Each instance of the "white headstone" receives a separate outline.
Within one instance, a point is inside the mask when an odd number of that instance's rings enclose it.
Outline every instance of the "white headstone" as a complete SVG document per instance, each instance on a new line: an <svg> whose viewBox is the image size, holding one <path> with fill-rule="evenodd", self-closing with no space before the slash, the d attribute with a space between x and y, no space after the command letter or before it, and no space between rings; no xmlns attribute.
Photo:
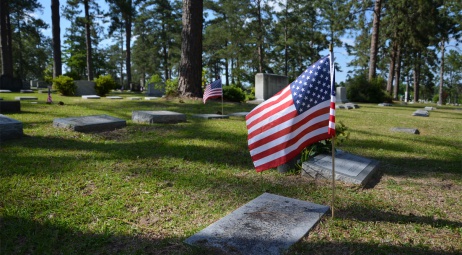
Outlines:
<svg viewBox="0 0 462 255"><path fill-rule="evenodd" d="M288 77L286 76L272 74L260 73L255 74L255 96L257 100L265 100L270 98L280 91L288 85Z"/></svg>

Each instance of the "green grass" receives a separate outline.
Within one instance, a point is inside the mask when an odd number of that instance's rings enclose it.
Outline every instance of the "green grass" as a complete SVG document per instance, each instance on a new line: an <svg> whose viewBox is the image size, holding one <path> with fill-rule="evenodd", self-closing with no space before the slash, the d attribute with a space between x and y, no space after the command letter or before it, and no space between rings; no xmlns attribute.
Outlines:
<svg viewBox="0 0 462 255"><path fill-rule="evenodd" d="M53 95L54 104L45 104L47 94L33 94L40 98L37 104L21 101L21 113L6 115L23 122L25 135L22 139L5 141L0 144L0 254L208 254L206 251L183 244L185 239L265 192L330 205L332 193L329 181L307 179L297 174L281 174L274 170L256 174L247 148L245 120L234 116L225 120L206 120L191 118L191 114L221 112L221 103L190 100L180 103L178 99L149 101L115 100L84 100L80 98ZM424 105L381 107L370 104L360 104L361 108L353 110L337 110L336 121L342 121L351 131L350 140L341 145L340 149L380 161L380 172L365 188L337 182L335 212L335 218L326 215L311 232L289 250L288 254L462 254L462 203L460 196L462 189L462 111L452 107L440 107L427 118L411 116L412 112ZM52 127L54 118L106 114L127 120L127 127L109 132L85 134ZM167 110L185 113L189 122L174 125L140 124L131 122L131 113L136 110ZM225 103L224 113L249 111L256 105ZM421 135L390 132L392 127L419 128ZM6 101L22 94L1 94ZM124 97L139 96L127 93Z"/></svg>

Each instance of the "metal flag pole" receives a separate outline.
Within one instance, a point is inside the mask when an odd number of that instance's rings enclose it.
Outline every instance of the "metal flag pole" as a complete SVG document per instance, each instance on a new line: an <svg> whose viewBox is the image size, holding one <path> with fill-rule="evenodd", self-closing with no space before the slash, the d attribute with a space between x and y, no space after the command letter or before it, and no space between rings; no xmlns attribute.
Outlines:
<svg viewBox="0 0 462 255"><path fill-rule="evenodd" d="M332 196L331 209L332 219L334 218L334 214L335 196L335 135L333 135L332 138ZM330 61L331 67L330 65L331 82L331 86L335 86L334 75L335 75L334 64L333 48L332 44L329 44L330 57L331 63ZM330 88L333 89L333 88L334 87Z"/></svg>

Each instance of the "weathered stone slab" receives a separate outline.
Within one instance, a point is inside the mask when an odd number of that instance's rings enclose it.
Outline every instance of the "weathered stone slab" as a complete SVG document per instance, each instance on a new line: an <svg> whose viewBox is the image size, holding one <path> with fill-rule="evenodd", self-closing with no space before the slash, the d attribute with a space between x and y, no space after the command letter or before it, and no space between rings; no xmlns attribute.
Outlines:
<svg viewBox="0 0 462 255"><path fill-rule="evenodd" d="M126 121L121 119L106 115L94 115L92 116L73 117L67 118L58 118L53 121L53 125L54 127L70 129L79 132L98 132L116 130L114 129L122 128L126 126Z"/></svg>
<svg viewBox="0 0 462 255"><path fill-rule="evenodd" d="M8 117L4 115L0 114L0 141L3 141L13 139L21 138L23 135L23 126L22 122L19 121Z"/></svg>
<svg viewBox="0 0 462 255"><path fill-rule="evenodd" d="M142 98L140 97L130 97L127 99L132 100L142 100Z"/></svg>
<svg viewBox="0 0 462 255"><path fill-rule="evenodd" d="M286 76L272 74L262 73L257 73L255 76L255 96L257 100L265 100L270 98L287 86L289 84L288 77Z"/></svg>
<svg viewBox="0 0 462 255"><path fill-rule="evenodd" d="M144 97L145 100L155 100L159 99L159 97Z"/></svg>
<svg viewBox="0 0 462 255"><path fill-rule="evenodd" d="M335 156L335 179L347 183L365 185L377 170L378 162L374 160L365 158L338 150ZM302 175L315 178L322 177L329 180L332 179L332 155L320 154L302 163Z"/></svg>
<svg viewBox="0 0 462 255"><path fill-rule="evenodd" d="M158 97L162 97L165 93L165 86L166 85L158 84L160 86L156 86L156 84L152 83L151 83L147 85L146 91L146 95L149 96Z"/></svg>
<svg viewBox="0 0 462 255"><path fill-rule="evenodd" d="M418 129L412 128L406 128L394 127L390 129L392 130L391 131L397 132L401 132L413 134L420 134L420 131Z"/></svg>
<svg viewBox="0 0 462 255"><path fill-rule="evenodd" d="M378 104L378 106L392 106L392 104L390 103L382 103Z"/></svg>
<svg viewBox="0 0 462 255"><path fill-rule="evenodd" d="M0 113L17 113L21 112L20 103L20 101L10 101L4 100L6 101L0 101Z"/></svg>
<svg viewBox="0 0 462 255"><path fill-rule="evenodd" d="M0 89L0 93L10 93L13 91L9 90Z"/></svg>
<svg viewBox="0 0 462 255"><path fill-rule="evenodd" d="M132 114L132 119L134 122L141 123L173 123L186 122L186 116L185 114L169 111L134 111Z"/></svg>
<svg viewBox="0 0 462 255"><path fill-rule="evenodd" d="M249 112L236 112L234 113L230 113L229 116L244 117L244 119Z"/></svg>
<svg viewBox="0 0 462 255"><path fill-rule="evenodd" d="M123 97L119 96L108 96L105 98L110 99L123 99Z"/></svg>
<svg viewBox="0 0 462 255"><path fill-rule="evenodd" d="M360 108L358 104L352 103L346 103L345 106L350 107L353 109L353 108L356 109Z"/></svg>
<svg viewBox="0 0 462 255"><path fill-rule="evenodd" d="M429 111L436 110L437 108L429 106L426 106L424 109L424 110Z"/></svg>
<svg viewBox="0 0 462 255"><path fill-rule="evenodd" d="M201 246L209 248L214 251L214 254L224 254L275 255L284 254L288 248L302 238L320 219L329 209L330 207L309 202L267 193L264 193L258 197L192 236L185 240L185 243L196 246Z"/></svg>
<svg viewBox="0 0 462 255"><path fill-rule="evenodd" d="M34 91L29 89L24 89L20 90L20 93L34 93Z"/></svg>
<svg viewBox="0 0 462 255"><path fill-rule="evenodd" d="M429 117L429 113L428 111L419 109L420 110L416 110L412 115L414 116Z"/></svg>
<svg viewBox="0 0 462 255"><path fill-rule="evenodd" d="M100 99L100 96L96 95L82 95L81 97L84 99Z"/></svg>
<svg viewBox="0 0 462 255"><path fill-rule="evenodd" d="M27 96L18 96L20 97L15 97L15 100L23 101L28 100L35 100L39 99L37 97Z"/></svg>
<svg viewBox="0 0 462 255"><path fill-rule="evenodd" d="M193 117L207 119L228 119L229 117L228 115L212 114L196 114L192 115Z"/></svg>
<svg viewBox="0 0 462 255"><path fill-rule="evenodd" d="M346 105L341 104L337 104L335 105L336 109L348 109L344 106Z"/></svg>

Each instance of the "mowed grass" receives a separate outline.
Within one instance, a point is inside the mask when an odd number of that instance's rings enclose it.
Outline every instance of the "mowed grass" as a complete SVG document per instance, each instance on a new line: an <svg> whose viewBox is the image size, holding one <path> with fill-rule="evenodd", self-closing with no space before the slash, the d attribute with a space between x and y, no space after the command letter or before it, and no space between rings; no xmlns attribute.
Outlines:
<svg viewBox="0 0 462 255"><path fill-rule="evenodd" d="M265 192L331 206L332 190L330 180L311 180L296 173L282 174L274 170L256 174L247 147L245 119L237 117L221 120L203 120L190 117L197 113L215 113L221 110L221 102L209 102L205 105L199 100L158 99L153 101L115 100L105 99L91 100L53 95L54 104L45 104L47 94L33 94L40 98L37 104L21 101L21 113L6 115L23 122L25 135L22 139L5 141L0 144L0 254L210 254L212 252L183 244L185 239ZM380 164L380 171L366 187L336 182L335 218L328 214L301 240L289 250L287 254L462 254L462 111L456 107L438 107L428 118L411 116L412 112L425 105L381 107L374 104L360 104L361 108L352 110L337 110L336 120L343 122L351 131L350 140L338 147L348 152L378 160ZM98 133L80 133L53 127L54 118L83 116L105 114L127 120L127 127L114 131ZM140 124L131 121L132 110L168 110L186 114L189 122L172 125ZM249 111L256 105L224 103L224 113ZM419 128L420 135L391 132L392 127ZM1 94L6 101L22 94ZM123 97L144 96L126 93Z"/></svg>

